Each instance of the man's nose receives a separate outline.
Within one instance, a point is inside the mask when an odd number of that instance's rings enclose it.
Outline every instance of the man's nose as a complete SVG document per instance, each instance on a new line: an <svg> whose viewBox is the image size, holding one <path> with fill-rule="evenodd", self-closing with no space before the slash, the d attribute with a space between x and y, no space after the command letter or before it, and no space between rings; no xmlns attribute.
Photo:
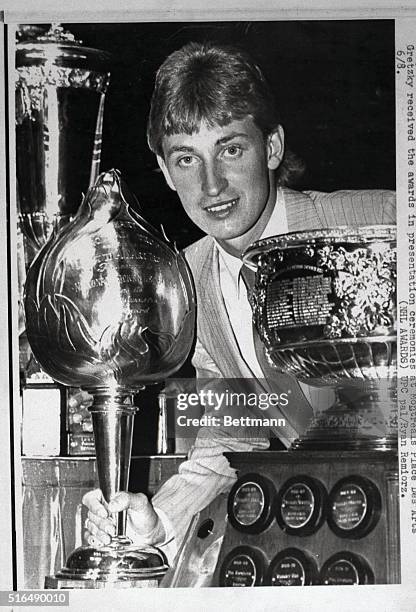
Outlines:
<svg viewBox="0 0 416 612"><path fill-rule="evenodd" d="M228 183L225 175L219 163L214 163L205 164L203 171L202 184L202 188L205 194L212 196L217 196L224 190Z"/></svg>

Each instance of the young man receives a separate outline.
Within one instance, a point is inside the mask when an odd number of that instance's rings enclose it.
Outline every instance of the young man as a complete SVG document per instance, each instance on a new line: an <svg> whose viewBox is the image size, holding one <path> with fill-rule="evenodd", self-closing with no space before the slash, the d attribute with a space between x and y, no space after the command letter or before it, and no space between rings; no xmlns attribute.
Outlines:
<svg viewBox="0 0 416 612"><path fill-rule="evenodd" d="M190 43L167 58L157 73L148 126L148 142L170 187L176 191L187 214L207 236L188 248L185 253L194 277L197 296L197 339L193 362L199 378L264 380L280 391L292 390L291 401L286 411L281 407L274 407L276 415L286 418L286 426L275 432L286 446L305 429L312 415L310 403L304 397L310 392L288 377L271 374L256 347L252 332L251 311L243 276L241 255L250 244L260 238L296 230L379 223L395 223L394 198L388 191L339 192L335 194L299 193L284 187L296 167L291 156L285 154L284 133L278 117L274 99L258 66L243 51L209 44ZM260 429L248 438L243 431L232 431L219 427L203 427L187 460L178 471L156 494L151 504L143 494L120 493L109 505L112 512L128 509L128 533L138 545L152 543L164 547L171 561L193 515L234 483L235 473L222 453L267 448L269 441ZM109 543L114 530L100 492L96 490L83 497L89 511L86 536L91 544ZM324 392L317 401L331 403L332 399ZM250 410L242 406L239 414L250 414Z"/></svg>

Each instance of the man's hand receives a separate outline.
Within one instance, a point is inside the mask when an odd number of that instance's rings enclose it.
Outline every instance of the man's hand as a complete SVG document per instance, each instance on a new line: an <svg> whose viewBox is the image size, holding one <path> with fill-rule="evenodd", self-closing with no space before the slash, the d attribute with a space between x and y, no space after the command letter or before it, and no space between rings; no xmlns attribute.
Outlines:
<svg viewBox="0 0 416 612"><path fill-rule="evenodd" d="M109 545L112 537L116 535L116 518L114 514L127 509L129 523L134 531L134 543L139 546L149 544L156 545L162 543L165 537L165 531L158 515L145 495L141 493L136 494L125 492L121 492L115 495L111 501L107 504L100 489L96 489L85 494L82 501L89 511L85 525L86 529L84 536L87 542L93 546Z"/></svg>

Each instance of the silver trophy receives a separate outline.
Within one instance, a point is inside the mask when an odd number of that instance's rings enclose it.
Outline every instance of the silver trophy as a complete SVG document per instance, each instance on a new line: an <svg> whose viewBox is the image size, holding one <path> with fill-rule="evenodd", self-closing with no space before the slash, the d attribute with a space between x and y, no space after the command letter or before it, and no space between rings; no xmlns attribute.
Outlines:
<svg viewBox="0 0 416 612"><path fill-rule="evenodd" d="M82 200L82 195L95 181L99 173L105 98L110 76L111 57L105 52L84 46L58 24L52 24L48 30L45 26L23 25L17 29L15 88L16 172L18 217L18 272L19 306L20 360L23 379L29 382L49 382L32 358L24 332L23 291L27 270L36 255L52 234L68 222L75 214Z"/></svg>
<svg viewBox="0 0 416 612"><path fill-rule="evenodd" d="M246 263L257 270L252 302L254 323L263 342L267 358L273 368L295 376L299 380L315 386L332 386L338 400L327 410L317 412L305 436L294 442L293 449L356 449L394 449L397 445L397 413L396 390L397 382L396 293L396 228L392 226L366 226L351 228L323 229L290 233L261 240L247 249L244 258Z"/></svg>
<svg viewBox="0 0 416 612"><path fill-rule="evenodd" d="M127 490L131 452L133 417L136 409L132 398L143 386L166 379L183 364L190 350L194 335L195 311L193 288L185 260L137 211L137 203L122 183L117 170L100 174L96 183L88 192L74 219L43 247L29 269L25 290L25 309L28 339L35 357L50 376L62 384L81 387L93 395L92 414L99 482L107 502L119 491ZM85 588L156 586L168 567L164 554L156 548L138 549L125 537L125 516L118 515L118 532L111 545L98 549L88 546L79 547L70 555L64 568L46 583L50 587Z"/></svg>
<svg viewBox="0 0 416 612"><path fill-rule="evenodd" d="M24 237L26 263L27 267L54 230L69 221L77 211L82 199L82 195L95 181L99 172L105 95L109 82L110 55L105 52L83 46L58 24L53 24L48 31L39 26L21 26L18 31L18 41L16 47L15 109L16 115L16 163L20 230Z"/></svg>

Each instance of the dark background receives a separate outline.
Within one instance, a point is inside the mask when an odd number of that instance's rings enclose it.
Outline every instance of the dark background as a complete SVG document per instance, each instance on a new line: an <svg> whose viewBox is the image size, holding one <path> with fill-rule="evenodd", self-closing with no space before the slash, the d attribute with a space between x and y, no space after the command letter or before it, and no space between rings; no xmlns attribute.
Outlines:
<svg viewBox="0 0 416 612"><path fill-rule="evenodd" d="M395 188L395 143L394 22L390 20L348 21L258 22L86 24L64 24L83 44L110 52L115 58L105 110L102 158L102 170L117 167L139 200L144 216L157 226L163 222L167 235L182 248L202 235L184 213L176 196L165 184L153 154L148 149L146 141L146 123L156 70L169 53L190 41L212 40L243 45L260 63L276 94L288 145L305 161L306 171L301 181L294 187L327 191L338 189Z"/></svg>

